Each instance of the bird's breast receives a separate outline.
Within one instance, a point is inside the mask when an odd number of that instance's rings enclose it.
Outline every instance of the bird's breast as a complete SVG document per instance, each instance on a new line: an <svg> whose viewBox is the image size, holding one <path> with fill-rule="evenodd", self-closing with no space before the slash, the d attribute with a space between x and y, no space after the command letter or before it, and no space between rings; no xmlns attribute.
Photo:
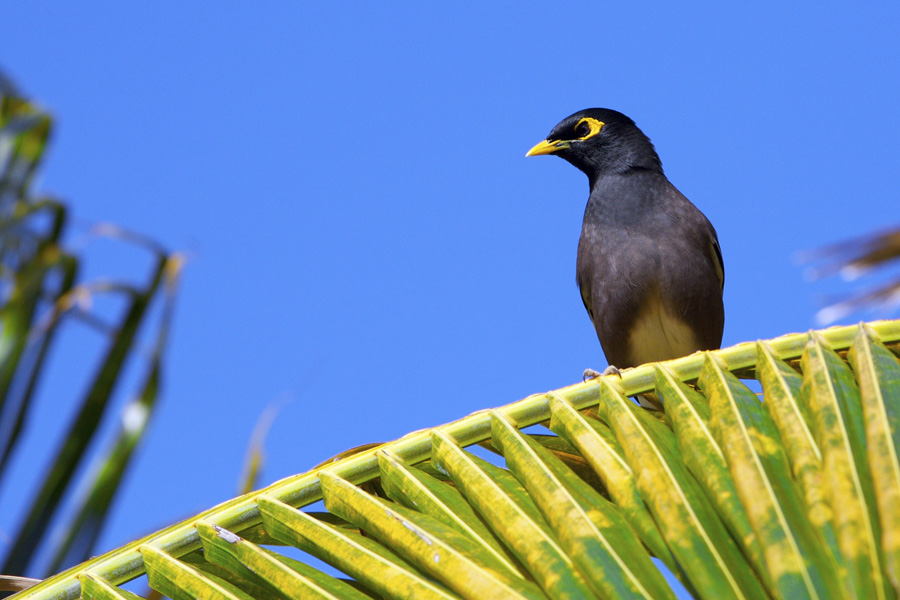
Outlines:
<svg viewBox="0 0 900 600"><path fill-rule="evenodd" d="M641 305L628 334L628 346L629 362L634 365L677 358L688 355L703 347L691 328L680 319L662 300L659 294L651 294Z"/></svg>

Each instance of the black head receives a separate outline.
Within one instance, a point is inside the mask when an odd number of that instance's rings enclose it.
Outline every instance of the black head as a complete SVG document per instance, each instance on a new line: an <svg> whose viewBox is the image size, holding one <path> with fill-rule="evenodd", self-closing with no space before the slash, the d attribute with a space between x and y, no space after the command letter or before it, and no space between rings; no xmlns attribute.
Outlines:
<svg viewBox="0 0 900 600"><path fill-rule="evenodd" d="M555 126L545 140L534 146L525 156L554 154L563 158L587 174L592 183L598 176L610 173L619 173L635 168L649 169L662 172L661 162L649 139L630 118L614 110L595 108L580 111L568 117Z"/></svg>

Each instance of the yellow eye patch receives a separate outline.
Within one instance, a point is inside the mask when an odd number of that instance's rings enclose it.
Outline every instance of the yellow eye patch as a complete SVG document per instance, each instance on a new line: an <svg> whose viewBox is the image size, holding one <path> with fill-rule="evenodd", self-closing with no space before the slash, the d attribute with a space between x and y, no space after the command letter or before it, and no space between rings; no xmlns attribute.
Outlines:
<svg viewBox="0 0 900 600"><path fill-rule="evenodd" d="M585 140L597 134L606 123L590 117L585 117L578 121L574 129L578 131L582 124L586 124L589 128L589 133L578 138L580 140Z"/></svg>

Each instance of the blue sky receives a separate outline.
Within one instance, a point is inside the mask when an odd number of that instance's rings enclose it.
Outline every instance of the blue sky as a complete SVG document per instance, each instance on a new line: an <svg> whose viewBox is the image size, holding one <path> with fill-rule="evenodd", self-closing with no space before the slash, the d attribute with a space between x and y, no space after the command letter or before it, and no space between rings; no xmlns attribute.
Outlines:
<svg viewBox="0 0 900 600"><path fill-rule="evenodd" d="M283 403L266 441L265 483L294 474L354 445L385 440L577 381L585 367L603 368L605 361L574 284L575 251L588 190L585 176L560 159L523 157L563 117L588 106L610 107L630 115L654 141L670 180L706 213L717 229L726 264L724 345L813 328L820 296L849 288L839 281L808 283L793 254L898 222L896 179L900 46L898 5L760 2L748 6L579 3L423 3L137 4L9 3L0 22L0 68L58 118L40 188L72 203L77 229L108 220L193 254L183 279L161 406L100 544L107 550L234 496L252 426L268 404ZM46 385L16 472L27 490L30 473L45 467L48 449L37 433L62 430L67 387L80 380L63 359L79 338L75 333L57 353L58 383ZM89 247L88 274L143 274L139 255L108 241ZM15 530L17 501L7 490L0 499L0 527L6 536Z"/></svg>

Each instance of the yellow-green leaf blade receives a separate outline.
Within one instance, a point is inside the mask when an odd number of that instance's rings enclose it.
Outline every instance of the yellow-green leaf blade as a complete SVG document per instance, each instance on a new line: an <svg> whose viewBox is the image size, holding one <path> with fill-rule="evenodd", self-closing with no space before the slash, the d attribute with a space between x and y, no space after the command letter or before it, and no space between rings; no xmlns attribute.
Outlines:
<svg viewBox="0 0 900 600"><path fill-rule="evenodd" d="M607 416L635 474L638 489L660 527L668 545L698 593L711 600L734 598L766 598L765 592L699 488L678 458L673 434L662 424L626 398L605 379L601 385L601 402L605 403Z"/></svg>
<svg viewBox="0 0 900 600"><path fill-rule="evenodd" d="M561 462L542 446L524 436L502 413L492 411L492 440L501 448L510 468L518 477L533 498L563 547L579 568L589 583L602 598L675 598L628 525L611 504L603 505L598 493L593 506L584 506L583 501L584 496L569 489L574 483L565 480L563 473L568 470ZM577 477L569 471L571 478Z"/></svg>
<svg viewBox="0 0 900 600"><path fill-rule="evenodd" d="M238 574L244 578L265 586L284 597L327 600L336 599L363 599L369 597L346 583L301 563L289 567L278 555L259 547L224 529L201 520L196 525L203 544L205 559Z"/></svg>
<svg viewBox="0 0 900 600"><path fill-rule="evenodd" d="M839 356L813 335L806 346L801 361L804 377L802 393L814 417L816 439L823 456L823 472L826 482L826 490L834 513L835 531L843 563L847 569L847 582L856 597L880 600L888 597L886 583L882 574L879 543L880 537L871 478L865 454L862 409L859 392L849 368Z"/></svg>
<svg viewBox="0 0 900 600"><path fill-rule="evenodd" d="M572 562L549 532L549 528L533 505L529 510L522 507L531 501L527 497L514 500L493 474L489 475L482 462L460 448L453 439L436 429L432 434L432 462L440 469L447 472L497 535L528 570L549 597L556 599L580 599L593 595Z"/></svg>
<svg viewBox="0 0 900 600"><path fill-rule="evenodd" d="M867 453L879 513L881 529L881 543L884 559L884 570L896 593L900 595L900 361L876 339L866 326L860 325L859 332L849 354L849 358L857 373L864 410Z"/></svg>
<svg viewBox="0 0 900 600"><path fill-rule="evenodd" d="M828 500L822 468L821 453L811 428L812 417L806 404L801 402L802 377L787 364L779 359L767 344L759 342L757 346L758 359L757 376L764 390L764 405L778 431L794 477L799 482L809 521L817 532L825 550L839 566L838 576L843 578L844 567L840 562L840 553L833 525L833 512Z"/></svg>
<svg viewBox="0 0 900 600"><path fill-rule="evenodd" d="M763 557L763 551L739 497L725 458L709 427L709 407L707 399L678 380L671 371L664 367L657 365L656 372L657 390L660 394L665 406L667 418L671 421L677 444L685 464L702 488L724 523L762 580L771 586Z"/></svg>
<svg viewBox="0 0 900 600"><path fill-rule="evenodd" d="M116 587L101 578L88 573L84 573L79 576L79 580L81 585L81 598L84 600L143 600L142 598L128 591Z"/></svg>
<svg viewBox="0 0 900 600"><path fill-rule="evenodd" d="M405 561L378 543L353 532L325 524L286 504L262 495L258 500L265 528L275 537L312 554L334 566L376 592L391 598L439 600L446 600L455 596L425 577Z"/></svg>
<svg viewBox="0 0 900 600"><path fill-rule="evenodd" d="M655 556L662 560L673 573L680 572L672 555L639 493L630 467L623 458L623 453L611 430L604 424L580 414L562 397L552 393L548 397L552 416L550 428L578 449L601 480L623 515Z"/></svg>
<svg viewBox="0 0 900 600"><path fill-rule="evenodd" d="M490 531L478 517L473 509L457 489L428 475L421 470L406 465L390 452L380 451L378 457L382 485L389 498L409 507L431 516L452 527L481 546L485 552L492 554L501 568L506 568L510 575L518 577L522 576L507 549L503 547Z"/></svg>
<svg viewBox="0 0 900 600"><path fill-rule="evenodd" d="M249 596L231 586L225 586L221 582L212 580L200 571L149 545L144 545L138 548L144 560L151 587L174 600L193 600L200 597L206 600L252 600Z"/></svg>
<svg viewBox="0 0 900 600"><path fill-rule="evenodd" d="M712 432L724 452L739 494L762 547L774 592L780 597L820 599L839 597L840 588L829 556L817 547L818 541L807 519L799 494L793 487L789 466L775 429L756 396L733 375L722 368L715 359L708 355L699 381L710 400Z"/></svg>
<svg viewBox="0 0 900 600"><path fill-rule="evenodd" d="M537 599L544 597L534 584L512 576L504 569L500 568L494 556L486 552L472 540L433 518L395 503L389 503L366 493L340 477L324 471L320 475L326 507L335 514L355 524L395 551L423 571L434 577L462 597L474 599L486 598Z"/></svg>

